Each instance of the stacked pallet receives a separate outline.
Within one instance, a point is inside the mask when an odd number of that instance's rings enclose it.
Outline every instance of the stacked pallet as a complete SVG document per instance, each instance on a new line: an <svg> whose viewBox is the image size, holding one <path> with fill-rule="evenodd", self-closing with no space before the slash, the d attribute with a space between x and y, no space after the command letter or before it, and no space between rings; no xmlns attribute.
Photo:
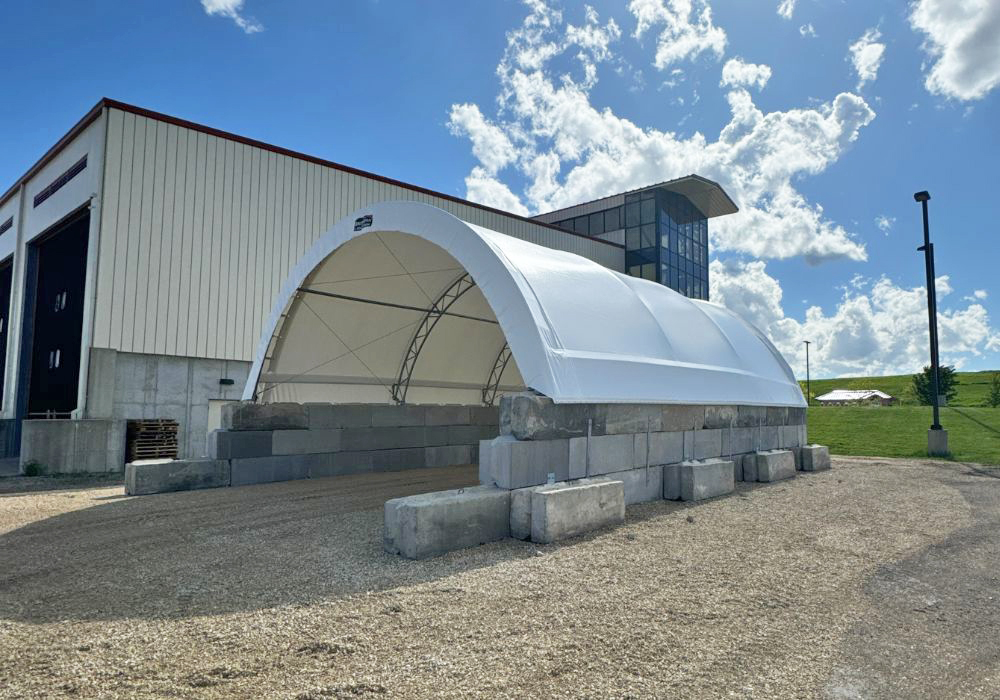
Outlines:
<svg viewBox="0 0 1000 700"><path fill-rule="evenodd" d="M179 426L177 421L165 419L128 420L126 436L128 462L153 459L176 459L178 455L178 434Z"/></svg>

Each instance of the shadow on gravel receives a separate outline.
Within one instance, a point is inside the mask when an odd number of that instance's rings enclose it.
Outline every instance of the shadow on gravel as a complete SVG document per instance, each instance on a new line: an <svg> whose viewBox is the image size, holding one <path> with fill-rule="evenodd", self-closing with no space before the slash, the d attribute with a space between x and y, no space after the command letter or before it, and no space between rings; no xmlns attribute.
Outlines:
<svg viewBox="0 0 1000 700"><path fill-rule="evenodd" d="M0 618L37 623L65 620L153 619L219 614L314 602L428 581L515 558L534 556L537 547L511 539L415 563L385 553L382 548L382 505L385 500L403 495L467 486L478 482L475 467L451 467L178 493L103 501L91 495L93 506L52 517L0 535Z"/></svg>
<svg viewBox="0 0 1000 700"><path fill-rule="evenodd" d="M10 476L0 477L0 499L9 497L41 492L62 491L76 491L120 485L124 483L122 475L118 472L104 476L91 474L76 476L42 476L38 477L18 476Z"/></svg>
<svg viewBox="0 0 1000 700"><path fill-rule="evenodd" d="M958 490L972 508L973 524L948 536L945 540L895 564L882 567L865 584L864 591L872 604L873 614L852 629L846 638L842 665L830 681L826 696L836 698L898 698L995 697L995 681L1000 673L1000 611L1000 481L987 477L972 482L952 476L995 476L961 463L941 467L941 482ZM925 528L932 530L935 523L927 523Z"/></svg>

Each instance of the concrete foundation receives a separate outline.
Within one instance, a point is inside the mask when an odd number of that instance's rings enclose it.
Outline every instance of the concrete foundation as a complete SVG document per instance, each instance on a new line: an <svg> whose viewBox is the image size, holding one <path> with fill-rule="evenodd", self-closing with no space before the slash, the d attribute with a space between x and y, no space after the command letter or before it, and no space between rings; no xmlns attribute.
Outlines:
<svg viewBox="0 0 1000 700"><path fill-rule="evenodd" d="M772 482L794 477L796 472L794 453L790 450L769 450L756 453L757 480L761 482Z"/></svg>
<svg viewBox="0 0 1000 700"><path fill-rule="evenodd" d="M948 440L948 431L943 429L934 430L929 428L928 433L928 456L945 457L950 455Z"/></svg>
<svg viewBox="0 0 1000 700"><path fill-rule="evenodd" d="M604 527L623 523L625 512L625 496L622 482L609 479L592 479L535 490L531 496L531 540L538 543L549 543L568 538Z"/></svg>
<svg viewBox="0 0 1000 700"><path fill-rule="evenodd" d="M831 462L828 447L817 445L806 445L798 449L798 468L802 471L816 471L827 470L831 468Z"/></svg>
<svg viewBox="0 0 1000 700"><path fill-rule="evenodd" d="M385 526L384 542L385 550L412 559L423 559L455 550L506 538L510 532L510 491L490 486L478 487L417 495L386 501L384 509Z"/></svg>

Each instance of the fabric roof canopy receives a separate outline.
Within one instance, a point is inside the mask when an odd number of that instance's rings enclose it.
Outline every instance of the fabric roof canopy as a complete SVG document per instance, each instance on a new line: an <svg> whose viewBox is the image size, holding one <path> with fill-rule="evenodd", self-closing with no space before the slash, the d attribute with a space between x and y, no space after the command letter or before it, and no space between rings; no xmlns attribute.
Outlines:
<svg viewBox="0 0 1000 700"><path fill-rule="evenodd" d="M537 245L465 222L439 209L415 202L385 202L363 209L332 227L299 261L280 292L264 330L243 397L264 402L289 401L452 403L481 403L491 388L500 392L532 388L560 403L658 403L805 406L804 398L787 363L761 332L717 304L692 300L658 284L617 273L583 257ZM505 345L513 356L503 364Z"/></svg>

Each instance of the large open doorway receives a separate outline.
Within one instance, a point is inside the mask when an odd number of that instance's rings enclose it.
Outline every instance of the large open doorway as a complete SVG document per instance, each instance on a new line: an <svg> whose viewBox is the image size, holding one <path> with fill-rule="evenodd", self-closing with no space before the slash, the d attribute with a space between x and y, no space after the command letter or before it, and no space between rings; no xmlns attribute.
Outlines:
<svg viewBox="0 0 1000 700"><path fill-rule="evenodd" d="M80 367L83 324L83 302L90 217L89 210L85 210L29 246L25 302L25 363L21 375L27 390L25 399L19 402L19 417L36 418L68 418L76 407Z"/></svg>

